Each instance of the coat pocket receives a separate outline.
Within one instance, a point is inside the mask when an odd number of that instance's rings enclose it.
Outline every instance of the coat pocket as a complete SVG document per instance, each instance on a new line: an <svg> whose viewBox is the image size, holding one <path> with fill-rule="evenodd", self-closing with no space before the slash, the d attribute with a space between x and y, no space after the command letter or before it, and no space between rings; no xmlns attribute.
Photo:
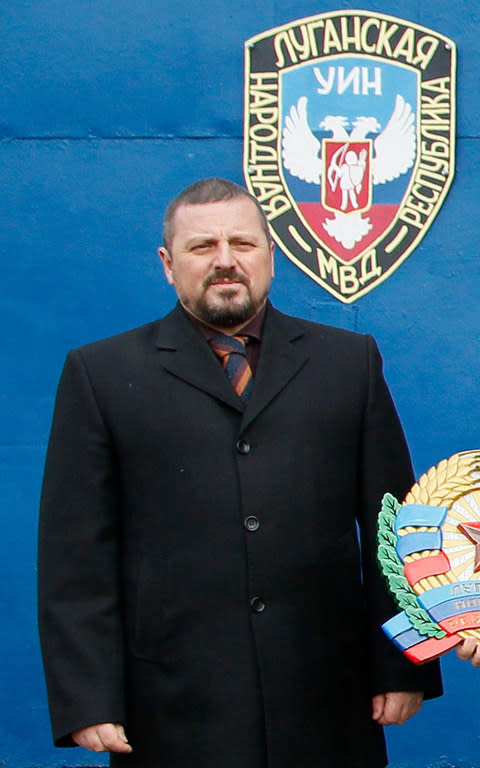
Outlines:
<svg viewBox="0 0 480 768"><path fill-rule="evenodd" d="M137 591L134 614L133 654L148 661L159 661L162 656L162 645L168 631L168 607L171 596L171 562L166 558L142 558L139 570L137 585Z"/></svg>

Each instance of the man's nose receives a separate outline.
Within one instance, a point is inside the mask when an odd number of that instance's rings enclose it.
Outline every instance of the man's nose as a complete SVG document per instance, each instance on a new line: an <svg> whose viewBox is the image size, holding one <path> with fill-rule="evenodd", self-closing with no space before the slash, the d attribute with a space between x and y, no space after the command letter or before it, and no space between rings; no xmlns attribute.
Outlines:
<svg viewBox="0 0 480 768"><path fill-rule="evenodd" d="M220 241L217 245L215 253L214 262L214 266L218 268L225 268L230 267L236 264L233 250L229 243L225 241Z"/></svg>

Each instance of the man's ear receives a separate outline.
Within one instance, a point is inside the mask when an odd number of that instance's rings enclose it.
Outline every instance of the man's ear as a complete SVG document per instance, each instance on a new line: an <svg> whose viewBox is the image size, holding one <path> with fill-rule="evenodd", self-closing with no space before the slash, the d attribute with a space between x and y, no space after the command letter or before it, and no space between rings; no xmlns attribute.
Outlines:
<svg viewBox="0 0 480 768"><path fill-rule="evenodd" d="M275 244L272 240L270 244L271 260L271 277L274 278L275 276L275 267L274 258Z"/></svg>
<svg viewBox="0 0 480 768"><path fill-rule="evenodd" d="M170 285L174 285L173 271L172 266L172 259L169 253L165 247L159 247L158 252L160 258L162 262L165 274L167 280Z"/></svg>

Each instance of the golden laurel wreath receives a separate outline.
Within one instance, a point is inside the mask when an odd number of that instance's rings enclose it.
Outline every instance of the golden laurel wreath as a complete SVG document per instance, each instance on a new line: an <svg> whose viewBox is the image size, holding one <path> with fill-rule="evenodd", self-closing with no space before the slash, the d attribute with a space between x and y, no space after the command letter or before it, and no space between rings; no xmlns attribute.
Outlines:
<svg viewBox="0 0 480 768"><path fill-rule="evenodd" d="M480 520L480 495L475 499L475 493L480 491L480 450L472 450L456 454L428 470L411 489L405 499L404 504L421 504L448 507L447 521L442 526L444 539L443 550L448 555L451 566L449 570L442 574L421 579L412 588L415 593L419 595L434 588L457 583L462 577L462 571L474 555L458 542L458 525L468 519ZM405 563L438 554L441 550L428 550L413 553L405 558ZM480 629L466 629L457 632L461 638L474 637L480 641ZM424 528L405 528L398 532L399 537L414 532L428 532L436 529ZM470 574L470 578L480 578L480 572Z"/></svg>

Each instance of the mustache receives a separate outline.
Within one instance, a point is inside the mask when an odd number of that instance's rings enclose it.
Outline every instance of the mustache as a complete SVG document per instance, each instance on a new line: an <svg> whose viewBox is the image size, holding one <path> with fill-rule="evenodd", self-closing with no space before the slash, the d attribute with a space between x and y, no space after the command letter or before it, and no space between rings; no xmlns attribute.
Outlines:
<svg viewBox="0 0 480 768"><path fill-rule="evenodd" d="M223 280L229 280L241 283L245 285L249 285L246 277L237 271L236 268L230 267L232 268L220 268L210 275L207 276L204 281L204 287L206 288L211 285Z"/></svg>

